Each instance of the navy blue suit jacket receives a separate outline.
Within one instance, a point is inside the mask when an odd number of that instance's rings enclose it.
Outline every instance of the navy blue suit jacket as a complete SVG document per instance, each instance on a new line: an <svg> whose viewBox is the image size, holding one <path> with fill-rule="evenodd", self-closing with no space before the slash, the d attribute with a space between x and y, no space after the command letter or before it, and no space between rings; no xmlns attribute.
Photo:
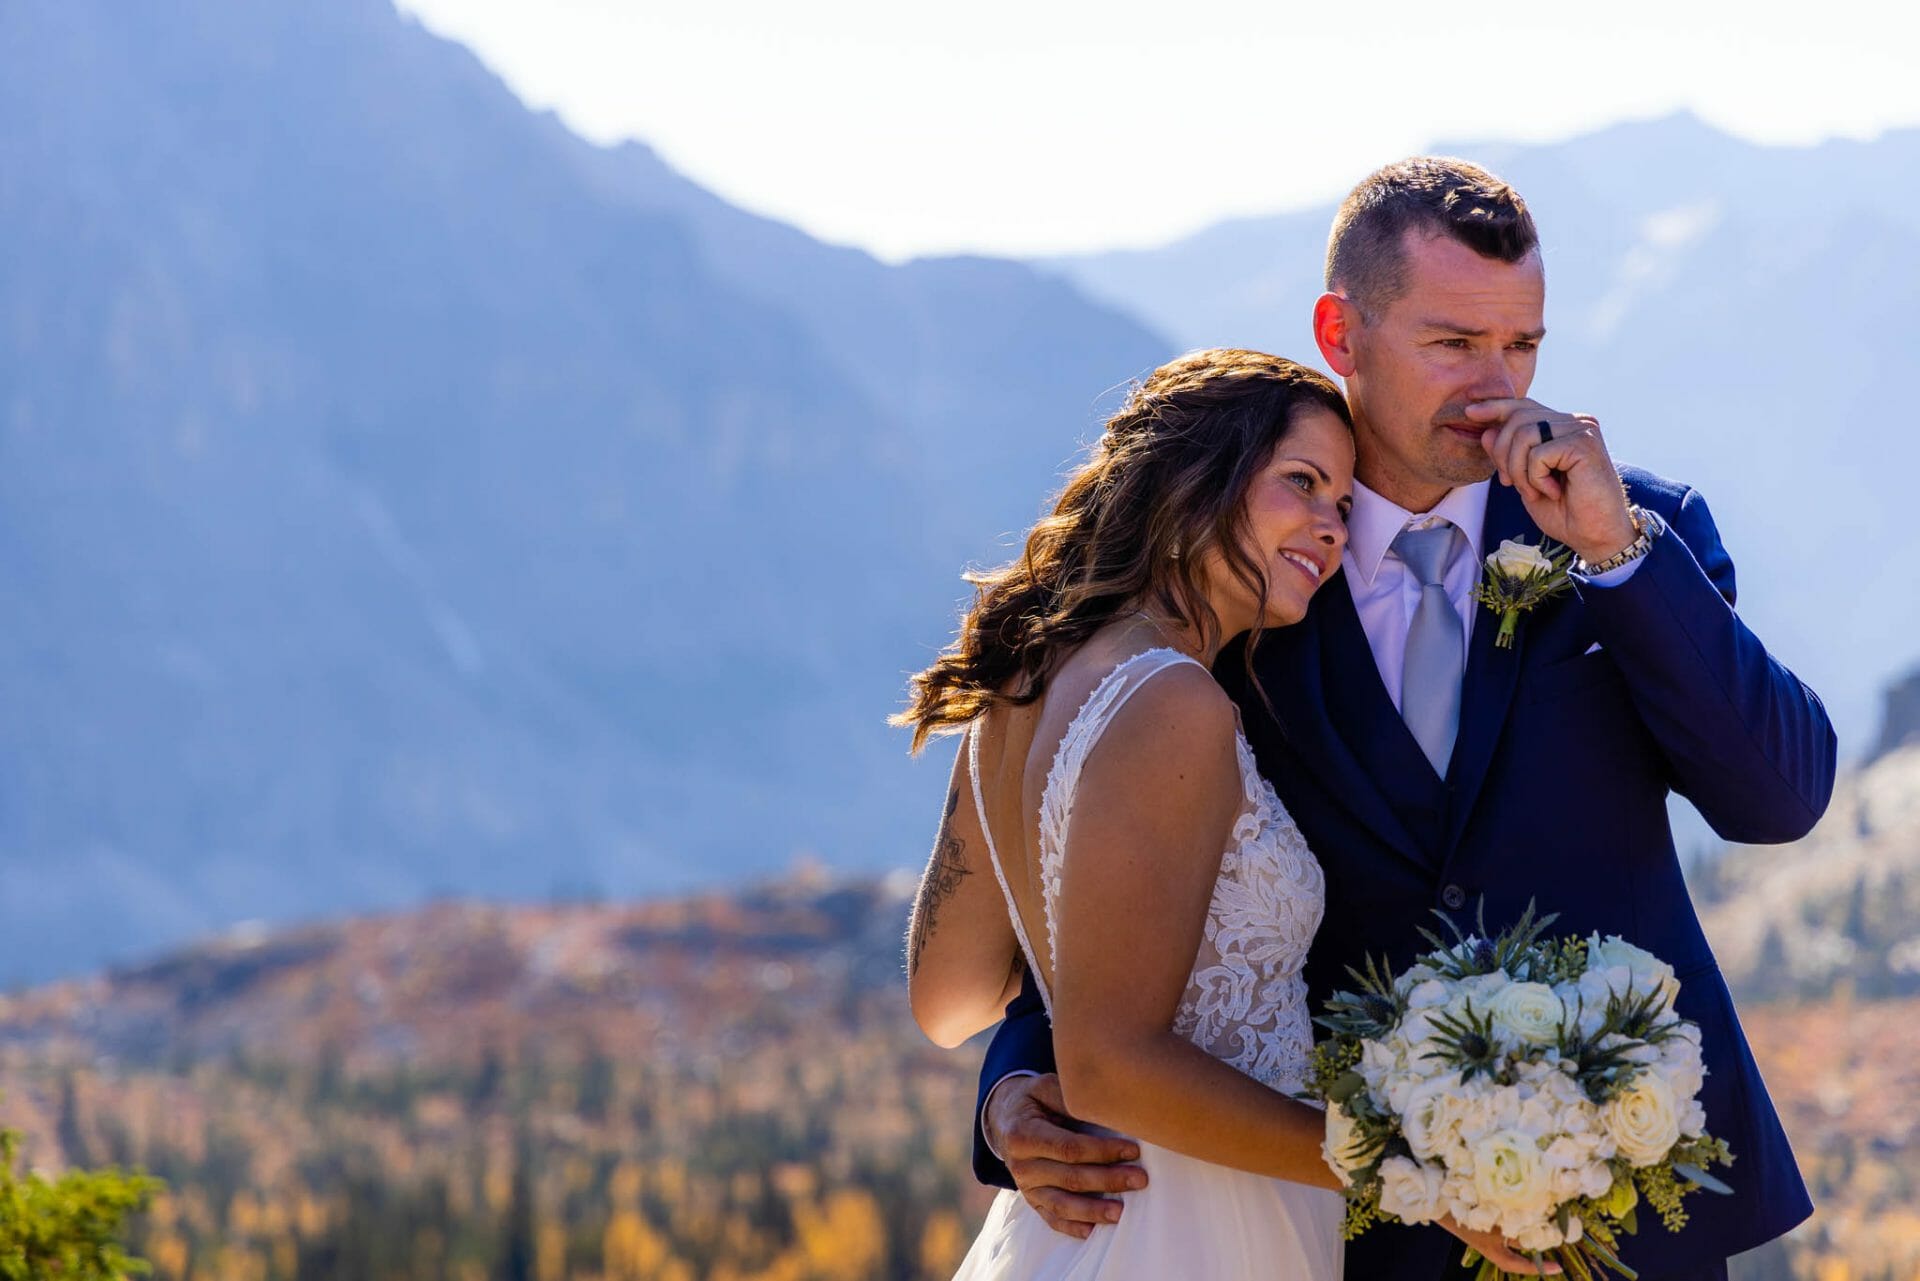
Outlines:
<svg viewBox="0 0 1920 1281"><path fill-rule="evenodd" d="M1633 498L1668 527L1629 580L1611 588L1582 587L1523 616L1512 649L1494 647L1495 619L1484 615L1473 628L1458 737L1446 779L1433 772L1387 697L1345 581L1325 583L1301 625L1265 634L1252 667L1273 711L1247 683L1241 648L1229 645L1215 672L1241 706L1254 753L1326 870L1328 906L1305 971L1315 1009L1368 954L1387 954L1397 969L1425 946L1415 932L1447 906L1464 925L1482 898L1490 929L1513 920L1531 900L1560 916L1553 933L1615 933L1674 964L1682 986L1678 1012L1701 1025L1708 1074L1702 1096L1711 1132L1729 1142L1737 1161L1724 1176L1737 1195L1690 1197L1691 1224L1676 1236L1645 1215L1623 1258L1649 1279L1696 1269L1780 1235L1811 1214L1812 1205L1684 885L1666 809L1669 791L1686 796L1724 839L1772 844L1802 837L1825 810L1833 784L1837 742L1819 698L1773 657L1734 612L1734 569L1703 500L1690 488L1632 468L1622 470ZM1458 1254L1457 1242L1438 1228L1377 1227L1348 1245L1347 1276L1419 1281L1442 1277ZM1053 1070L1049 1028L1030 981L991 1043L982 1074L982 1094L1010 1070ZM1513 537L1541 539L1515 492L1495 484L1490 492L1483 549ZM974 1167L983 1182L1011 1187L1011 1179L977 1134Z"/></svg>

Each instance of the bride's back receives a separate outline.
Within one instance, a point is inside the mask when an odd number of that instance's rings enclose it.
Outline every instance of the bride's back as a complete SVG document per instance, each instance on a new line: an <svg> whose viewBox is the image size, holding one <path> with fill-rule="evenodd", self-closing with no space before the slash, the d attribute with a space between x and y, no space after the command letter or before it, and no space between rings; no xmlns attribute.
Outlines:
<svg viewBox="0 0 1920 1281"><path fill-rule="evenodd" d="M1106 626L1067 656L1050 678L1041 699L1022 707L998 705L981 715L962 750L970 753L985 828L1018 915L1022 934L1045 986L1051 989L1054 967L1043 886L1042 809L1065 739L1077 717L1103 683L1125 662L1157 649L1172 656L1149 628L1136 621L1121 621Z"/></svg>

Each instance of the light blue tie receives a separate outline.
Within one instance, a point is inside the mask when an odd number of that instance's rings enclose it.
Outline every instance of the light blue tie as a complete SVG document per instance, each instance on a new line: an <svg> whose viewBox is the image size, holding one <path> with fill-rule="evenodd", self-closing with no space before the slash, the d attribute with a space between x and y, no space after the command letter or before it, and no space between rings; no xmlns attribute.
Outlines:
<svg viewBox="0 0 1920 1281"><path fill-rule="evenodd" d="M1449 522L1420 530L1402 530L1391 547L1415 576L1423 589L1409 629L1403 664L1402 717L1437 774L1445 778L1458 729L1464 659L1464 645L1461 620L1443 585L1445 573L1461 541L1459 529Z"/></svg>

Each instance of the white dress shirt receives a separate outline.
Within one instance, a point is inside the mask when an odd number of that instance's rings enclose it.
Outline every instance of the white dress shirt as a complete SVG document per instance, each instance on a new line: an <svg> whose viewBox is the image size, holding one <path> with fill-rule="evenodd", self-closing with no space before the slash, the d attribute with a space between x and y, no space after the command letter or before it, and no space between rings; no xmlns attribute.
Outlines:
<svg viewBox="0 0 1920 1281"><path fill-rule="evenodd" d="M1422 584L1391 546L1404 528L1425 528L1446 520L1458 528L1464 540L1445 570L1443 586L1461 623L1463 667L1478 609L1472 597L1479 580L1483 554L1481 543L1491 480L1454 488L1429 512L1415 515L1355 480L1344 561L1346 581L1387 693L1396 709L1401 709L1404 657L1409 630L1422 593Z"/></svg>
<svg viewBox="0 0 1920 1281"><path fill-rule="evenodd" d="M1343 561L1346 581L1384 685L1397 711L1402 708L1404 649L1423 587L1391 545L1406 527L1424 528L1443 520L1453 523L1464 537L1464 550L1458 551L1444 573L1443 587L1461 621L1463 665L1481 607L1473 599L1487 551L1482 542L1491 479L1455 488L1428 512L1415 515L1356 480ZM1642 562L1639 558L1607 573L1580 580L1583 587L1612 587L1629 579Z"/></svg>

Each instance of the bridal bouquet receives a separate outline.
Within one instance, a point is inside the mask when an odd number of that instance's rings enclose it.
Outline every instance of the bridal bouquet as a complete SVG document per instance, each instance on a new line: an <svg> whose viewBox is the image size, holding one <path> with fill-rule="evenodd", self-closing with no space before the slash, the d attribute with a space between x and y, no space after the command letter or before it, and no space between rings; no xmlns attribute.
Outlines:
<svg viewBox="0 0 1920 1281"><path fill-rule="evenodd" d="M1443 915L1455 941L1422 930L1434 948L1397 977L1369 960L1366 974L1351 971L1361 990L1335 994L1318 1022L1334 1034L1316 1048L1309 1093L1327 1104L1326 1159L1347 1184L1346 1234L1350 1239L1376 1222L1430 1223L1449 1215L1469 1229L1498 1232L1522 1250L1557 1261L1574 1281L1635 1274L1616 1257L1619 1233L1634 1233L1642 1200L1670 1231L1685 1225L1683 1197L1699 1189L1731 1191L1705 1168L1733 1160L1725 1142L1709 1136L1698 1094L1704 1078L1700 1029L1671 1010L1680 986L1670 965L1617 937L1545 937L1554 916L1536 919L1531 905L1518 923L1496 937L1464 933ZM1481 1259L1480 1281L1507 1275Z"/></svg>

